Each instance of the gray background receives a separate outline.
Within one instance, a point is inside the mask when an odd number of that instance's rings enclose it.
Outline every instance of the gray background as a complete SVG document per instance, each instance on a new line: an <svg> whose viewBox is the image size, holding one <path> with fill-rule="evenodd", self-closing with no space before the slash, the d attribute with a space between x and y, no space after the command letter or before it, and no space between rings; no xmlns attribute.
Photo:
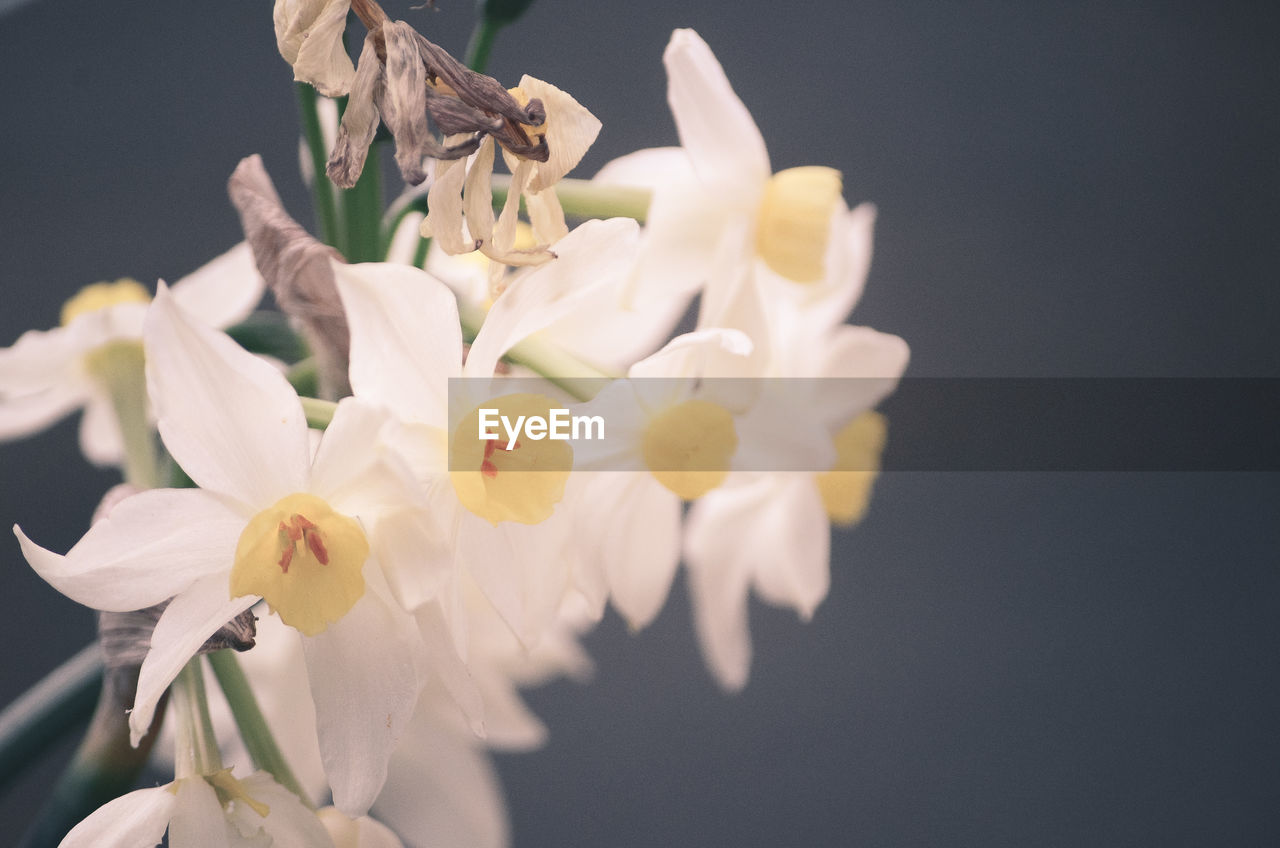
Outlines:
<svg viewBox="0 0 1280 848"><path fill-rule="evenodd" d="M593 684L554 684L529 696L552 730L543 752L500 758L518 846L1276 844L1280 837L1280 748L1276 675L1280 480L1264 474L890 474L886 475L863 527L836 536L831 594L810 625L758 604L751 609L757 654L749 687L738 697L721 696L700 665L682 585L654 626L633 638L613 615L586 641L599 666ZM1266 3L1014 2L538 2L525 21L499 38L490 71L510 85L524 72L567 86L606 126L580 173L638 147L675 143L659 57L673 26L695 26L711 44L764 132L775 168L828 163L844 171L847 199L879 204L875 265L856 320L909 339L914 376L1280 376L1276 230L1280 200L1275 6ZM268 3L91 3L39 0L0 17L0 68L6 111L0 139L0 345L28 328L54 325L60 303L85 283L123 275L175 279L239 238L223 183L240 156L260 152L296 217L311 218L296 170L295 102L288 69L275 52ZM58 550L75 542L110 474L84 470L67 423L26 443L0 446L0 525L16 522ZM35 579L12 543L0 542L1 704L89 639L92 617ZM438 12L387 7L459 54L471 21L470 3L440 0ZM50 761L0 801L1 832L22 828L58 766Z"/></svg>

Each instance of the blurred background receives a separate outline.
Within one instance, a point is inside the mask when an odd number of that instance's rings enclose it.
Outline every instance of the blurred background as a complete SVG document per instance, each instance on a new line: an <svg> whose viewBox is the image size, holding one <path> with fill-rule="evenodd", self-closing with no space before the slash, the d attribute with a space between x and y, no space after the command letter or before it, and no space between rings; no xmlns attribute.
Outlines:
<svg viewBox="0 0 1280 848"><path fill-rule="evenodd" d="M722 695L700 663L682 581L656 624L633 636L612 613L585 642L598 667L591 684L555 683L528 695L552 733L543 751L498 758L517 846L1280 844L1280 623L1280 478L1262 473L895 473L883 475L865 523L834 538L831 594L811 622L753 603L754 669L741 695ZM1280 67L1275 4L1144 2L725 2L537 0L524 20L498 37L489 72L509 85L525 72L567 88L605 123L578 176L636 148L676 143L660 56L673 27L695 27L711 45L764 133L774 168L823 163L843 170L847 200L877 203L876 257L855 321L904 336L914 351L909 375L940 377L1279 377ZM260 153L295 218L313 221L298 169L296 102L289 69L275 50L269 3L94 2L0 2L0 66L6 117L0 137L0 345L57 322L60 304L86 283L123 276L174 281L241 238L224 182L241 156ZM0 445L0 520L61 551L81 536L100 493L118 478L84 466L71 420L27 442ZM15 542L0 540L0 706L91 639L92 617L31 574ZM470 2L438 0L433 11L395 0L385 7L460 56L474 17ZM0 798L0 833L21 831L71 749L69 743Z"/></svg>

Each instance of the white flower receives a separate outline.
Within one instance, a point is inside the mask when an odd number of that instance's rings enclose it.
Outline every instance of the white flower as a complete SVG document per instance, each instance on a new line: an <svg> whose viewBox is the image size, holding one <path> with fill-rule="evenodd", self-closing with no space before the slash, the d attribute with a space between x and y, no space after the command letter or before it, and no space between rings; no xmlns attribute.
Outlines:
<svg viewBox="0 0 1280 848"><path fill-rule="evenodd" d="M568 611L534 651L525 650L478 589L467 584L462 595L468 610L467 626L468 660L477 697L483 700L484 739L478 737L457 704L457 683L433 665L404 736L390 759L387 780L368 817L354 821L330 807L319 812L338 848L345 848L344 839L356 834L360 847L379 846L378 837L389 841L392 828L407 846L464 845L473 848L501 848L509 843L507 817L500 787L486 748L519 751L541 746L547 730L521 701L516 686L536 685L559 674L584 675L590 664L573 638L583 621ZM315 709L310 698L299 643L274 617L260 621L256 647L239 658L275 738L298 780L313 800L323 798L327 786L315 735ZM228 712L216 696L210 706L221 747L234 759L246 757Z"/></svg>
<svg viewBox="0 0 1280 848"><path fill-rule="evenodd" d="M390 829L372 817L365 816L354 819L350 818L334 807L326 807L318 811L317 815L334 843L335 848L403 848L403 843Z"/></svg>
<svg viewBox="0 0 1280 848"><path fill-rule="evenodd" d="M829 584L829 524L854 524L865 511L885 440L885 420L870 410L894 389L907 364L908 348L900 338L862 327L840 325L824 329L825 310L807 313L808 320L783 321L775 337L768 374L778 379L779 397L761 402L763 415L783 411L816 426L817 433L803 437L831 450L833 464L813 462L814 472L741 473L696 503L689 512L684 550L699 642L712 672L725 688L735 690L745 685L750 664L751 649L747 618L747 595L753 587L769 603L794 608L806 621L826 595Z"/></svg>
<svg viewBox="0 0 1280 848"><path fill-rule="evenodd" d="M123 443L108 383L116 379L136 379L141 392L141 340L144 315L151 295L141 284L128 279L98 284L85 288L63 306L62 326L48 331L28 331L11 347L0 350L0 440L18 438L35 433L80 408L86 410L80 426L80 444L85 457L97 465L119 464L123 457ZM174 284L171 291L176 300L210 326L225 327L245 317L261 299L264 285L246 243L242 243Z"/></svg>
<svg viewBox="0 0 1280 848"><path fill-rule="evenodd" d="M646 220L644 247L637 273L637 288L690 292L705 283L703 314L713 319L702 326L725 326L719 319L720 303L730 298L749 268L756 265L790 282L796 297L820 300L829 294L821 283L833 265L857 260L845 254L854 233L867 231L873 212L868 206L849 211L842 198L840 172L824 167L792 168L773 174L764 140L748 110L735 93L709 46L691 29L676 29L663 56L669 79L668 97L682 147L641 150L610 163L596 176L596 181L650 188L654 192Z"/></svg>
<svg viewBox="0 0 1280 848"><path fill-rule="evenodd" d="M108 802L79 824L60 842L60 848L137 848L160 844L167 830L171 848L261 848L264 844L279 848L322 848L333 845L321 822L298 798L261 771L238 781L227 768L212 775L197 775L181 778L165 786L137 790Z"/></svg>
<svg viewBox="0 0 1280 848"><path fill-rule="evenodd" d="M282 57L293 67L295 81L310 83L321 93L329 97L339 97L348 93L356 70L342 43L351 0L275 0L273 16L277 45Z"/></svg>
<svg viewBox="0 0 1280 848"><path fill-rule="evenodd" d="M739 444L735 413L741 411L733 398L722 397L702 378L743 376L722 363L745 365L752 342L737 330L709 330L679 336L656 353L631 367L627 379L613 382L583 408L586 414L597 414L610 423L609 439L596 445L584 441L578 467L603 470L598 473L587 472L582 507L580 558L585 569L599 569L600 577L587 583L606 590L617 608L635 630L648 625L660 610L679 562L682 501L695 501L720 485L727 476Z"/></svg>
<svg viewBox="0 0 1280 848"><path fill-rule="evenodd" d="M351 816L363 814L381 786L388 757L416 701L423 647L412 618L392 602L383 572L418 567L412 552L425 545L398 516L414 507L413 490L369 448L384 419L352 400L340 405L312 461L305 418L296 394L276 369L186 315L162 285L149 313L144 334L149 382L162 438L174 458L202 489L145 491L121 502L63 557L36 546L15 527L29 563L54 587L75 600L98 609L124 611L148 607L173 597L159 620L142 667L130 724L135 744L148 728L158 699L190 657L219 626L264 597L285 622L300 631L319 722L320 746L337 805Z"/></svg>
<svg viewBox="0 0 1280 848"><path fill-rule="evenodd" d="M432 554L471 573L517 634L533 646L558 611L568 578L562 553L572 527L561 500L565 496L570 463L550 452L568 450L564 442L543 441L484 459L515 464L539 456L557 470L531 474L504 473L499 467L448 470L447 445L458 445L457 433L469 434L474 445L476 427L450 416L449 378L490 379L502 355L516 343L551 324L627 268L634 254L637 228L633 220L586 222L558 244L556 260L517 275L490 309L464 363L456 300L447 287L419 269L387 263L334 267L351 330L351 382L357 397L387 407L399 420L382 435L402 455L431 493L431 517L448 541ZM441 586L392 584L408 609L440 592ZM545 402L529 394L524 402ZM477 404L494 396L484 394Z"/></svg>

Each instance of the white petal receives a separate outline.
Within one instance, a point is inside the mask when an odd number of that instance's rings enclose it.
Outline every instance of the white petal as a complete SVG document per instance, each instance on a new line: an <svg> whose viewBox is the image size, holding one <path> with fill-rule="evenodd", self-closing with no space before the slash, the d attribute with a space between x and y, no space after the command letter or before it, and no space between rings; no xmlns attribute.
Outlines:
<svg viewBox="0 0 1280 848"><path fill-rule="evenodd" d="M535 174L529 185L529 191L540 192L554 185L578 164L598 135L601 128L601 122L569 94L550 84L525 74L519 84L520 90L532 99L541 99L547 118L545 126L550 155L548 161L534 164Z"/></svg>
<svg viewBox="0 0 1280 848"><path fill-rule="evenodd" d="M60 843L59 848L152 848L161 842L178 799L167 786L136 790L113 800L101 807L71 830Z"/></svg>
<svg viewBox="0 0 1280 848"><path fill-rule="evenodd" d="M470 848L505 848L509 842L509 828L500 786L488 756L470 739L436 725L415 721L412 735L392 759L387 788L379 798L375 812L377 817L402 835L406 845L415 848L434 846L466 846Z"/></svg>
<svg viewBox="0 0 1280 848"><path fill-rule="evenodd" d="M264 819L242 802L234 803L230 815L240 827L241 832L247 835L260 828L271 838L271 848L321 848L332 844L329 836L319 818L290 791L279 784L268 773L257 772L239 781L249 797L268 806L270 812Z"/></svg>
<svg viewBox="0 0 1280 848"><path fill-rule="evenodd" d="M481 252L496 263L517 266L540 265L553 259L554 255L543 245L518 249L514 247L521 200L534 173L534 161L521 159L517 162L512 174L506 198L496 223L492 219L491 198L487 173L473 165L473 173L480 173L481 177L472 188L472 178L469 174L467 191L469 224L480 245ZM489 273L496 277L502 270L491 264Z"/></svg>
<svg viewBox="0 0 1280 848"><path fill-rule="evenodd" d="M909 347L900 337L864 327L840 326L830 335L819 358L821 377L840 379L839 390L828 393L823 399L820 409L823 418L835 426L842 426L858 414L874 407L895 390L909 360Z"/></svg>
<svg viewBox="0 0 1280 848"><path fill-rule="evenodd" d="M279 371L236 345L229 337L206 326L182 311L162 284L148 314L144 335L149 393L156 410L159 432L173 457L199 486L227 495L253 507L266 507L288 494L306 490L309 461L307 426L297 395Z"/></svg>
<svg viewBox="0 0 1280 848"><path fill-rule="evenodd" d="M6 397L0 392L0 440L5 440L22 438L45 429L69 414L88 399L89 393L76 383L60 383L49 387L43 391L11 397Z"/></svg>
<svg viewBox="0 0 1280 848"><path fill-rule="evenodd" d="M302 638L316 714L322 757L333 791L335 806L353 819L365 814L382 788L387 772L387 761L403 733L417 699L420 686L418 668L422 647L411 618L391 607L371 584L359 602L342 618L318 636Z"/></svg>
<svg viewBox="0 0 1280 848"><path fill-rule="evenodd" d="M720 361L720 355L741 358L749 356L754 348L752 341L745 333L735 329L712 328L683 334L673 339L656 353L637 363L629 370L628 377L634 379L654 379L658 378L691 380L707 376L722 376L709 368L711 364ZM735 372L724 376L739 376Z"/></svg>
<svg viewBox="0 0 1280 848"><path fill-rule="evenodd" d="M339 97L349 92L355 70L342 41L351 0L276 0L273 16L278 48L281 54L294 68L295 81L312 83L320 93L330 97Z"/></svg>
<svg viewBox="0 0 1280 848"><path fill-rule="evenodd" d="M446 253L456 254L468 253L476 249L475 242L466 238L463 228L463 188L467 174L464 160L438 160L435 166L435 177L428 193L428 213L422 224L421 234L434 240Z"/></svg>
<svg viewBox="0 0 1280 848"><path fill-rule="evenodd" d="M351 331L350 377L356 396L386 405L400 416L438 424L447 420L448 380L461 374L462 342L456 299L448 287L424 271L412 267L385 263L370 263L351 266L335 264L335 277Z"/></svg>
<svg viewBox="0 0 1280 848"><path fill-rule="evenodd" d="M750 559L756 587L762 598L775 605L790 607L807 621L829 590L829 554L830 530L825 508L811 474L779 474L770 476L772 492L754 513L753 532L742 541L743 555Z"/></svg>
<svg viewBox="0 0 1280 848"><path fill-rule="evenodd" d="M753 207L709 189L695 176L686 155L683 167L684 174L678 178L673 174L669 180L655 188L646 218L643 245L633 283L632 299L643 302L645 298L673 294L690 294L707 281L716 269L717 249L726 230L732 223L750 222Z"/></svg>
<svg viewBox="0 0 1280 848"><path fill-rule="evenodd" d="M604 165L592 178L592 182L657 190L667 185L696 182L697 178L687 154L681 147L644 148L612 160Z"/></svg>
<svg viewBox="0 0 1280 848"><path fill-rule="evenodd" d="M527 647L531 648L537 645L554 622L565 591L569 584L568 562L563 553L573 527L573 518L562 504L551 517L536 525L503 522L496 526L464 510L460 515L457 554L459 561L469 568L477 584L517 637Z"/></svg>
<svg viewBox="0 0 1280 848"><path fill-rule="evenodd" d="M668 73L668 98L682 145L689 154L702 180L715 190L750 194L757 192L771 173L765 144L754 121L746 107L734 92L720 64L706 43L692 29L676 29L662 57Z"/></svg>
<svg viewBox="0 0 1280 848"><path fill-rule="evenodd" d="M524 199L535 241L542 244L553 244L569 234L564 211L553 186L538 192L525 192Z"/></svg>
<svg viewBox="0 0 1280 848"><path fill-rule="evenodd" d="M718 490L694 503L686 520L685 555L696 632L705 660L717 681L725 690L736 691L744 687L749 673L752 651L747 619L747 598L750 576L747 563L737 556L736 541L748 528L739 520L737 512L723 512L716 509L715 501L729 490Z"/></svg>
<svg viewBox="0 0 1280 848"><path fill-rule="evenodd" d="M601 535L596 555L602 558L614 605L627 620L633 631L645 627L655 618L666 598L679 561L682 510L679 498L663 487L649 474L626 475L598 474L588 500L596 509L587 523Z"/></svg>
<svg viewBox="0 0 1280 848"><path fill-rule="evenodd" d="M213 788L198 776L177 781L177 802L170 826L169 837L170 845L179 848L198 845L202 848L231 848L230 825Z"/></svg>
<svg viewBox="0 0 1280 848"><path fill-rule="evenodd" d="M122 460L124 452L123 439L113 405L108 397L91 395L86 404L79 428L79 441L82 454L93 464L103 466L119 464Z"/></svg>
<svg viewBox="0 0 1280 848"><path fill-rule="evenodd" d="M595 220L584 223L556 245L557 258L535 269L525 271L516 277L490 310L469 352L464 369L464 376L485 377L491 376L499 359L515 344L571 312L598 288L607 286L628 269L638 247L638 226L633 219L616 218L603 221Z"/></svg>
<svg viewBox="0 0 1280 848"><path fill-rule="evenodd" d="M80 356L88 350L93 340L85 338L82 326L73 323L73 327L61 327L46 331L27 331L10 347L0 349L0 399L45 391L58 384L65 384L73 373Z"/></svg>
<svg viewBox="0 0 1280 848"><path fill-rule="evenodd" d="M527 706L519 694L513 682L504 674L486 676L483 687L485 729L484 742L489 749L514 752L534 750L543 746L548 736L547 728Z"/></svg>
<svg viewBox="0 0 1280 848"><path fill-rule="evenodd" d="M339 848L403 848L403 844L397 835L383 824L368 816L352 819L331 806L320 809L316 814L330 834Z"/></svg>
<svg viewBox="0 0 1280 848"><path fill-rule="evenodd" d="M242 242L173 284L172 295L182 308L211 327L226 327L246 317L262 299L265 282L259 273L248 242Z"/></svg>
<svg viewBox="0 0 1280 848"><path fill-rule="evenodd" d="M398 457L379 443L379 434L389 418L386 411L351 397L340 402L331 422L325 432L313 463L310 491L326 500L340 512L371 522L383 514L422 505L426 500L412 479L410 471Z"/></svg>
<svg viewBox="0 0 1280 848"><path fill-rule="evenodd" d="M246 596L229 600L228 577L224 572L202 578L172 600L161 616L152 635L150 649L141 667L134 705L130 715L131 743L136 746L149 728L159 699L183 667L213 633L259 600L258 596Z"/></svg>
<svg viewBox="0 0 1280 848"><path fill-rule="evenodd" d="M379 520L371 537L373 552L386 577L393 596L399 605L407 611L413 611L442 593L453 570L453 551L450 537L440 525L435 514L427 509L403 511Z"/></svg>
<svg viewBox="0 0 1280 848"><path fill-rule="evenodd" d="M486 736L486 707L477 684L461 657L450 627L445 618L443 605L432 602L419 609L415 617L421 632L428 656L427 666L459 709L466 725L475 736L481 738Z"/></svg>
<svg viewBox="0 0 1280 848"><path fill-rule="evenodd" d="M491 186L495 144L491 137L486 137L469 161L467 174L463 186L463 212L470 236L478 242L487 243L491 241L495 224ZM514 201L518 210L520 190L518 185L508 192L508 199L503 209Z"/></svg>
<svg viewBox="0 0 1280 848"><path fill-rule="evenodd" d="M864 289L872 258L874 225L877 213L876 207L869 203L865 203L839 214L833 224L832 243L827 256L827 279L821 285L825 295L815 301L810 308L812 325L824 329L835 327L846 319L860 298Z"/></svg>
<svg viewBox="0 0 1280 848"><path fill-rule="evenodd" d="M65 556L59 556L31 542L18 527L14 528L26 557L36 572L60 592L87 606L106 611L129 611L151 606L182 592L203 576L229 571L239 535L246 521L209 493L196 489L178 490L161 489L140 492L118 503L104 520L97 522Z"/></svg>

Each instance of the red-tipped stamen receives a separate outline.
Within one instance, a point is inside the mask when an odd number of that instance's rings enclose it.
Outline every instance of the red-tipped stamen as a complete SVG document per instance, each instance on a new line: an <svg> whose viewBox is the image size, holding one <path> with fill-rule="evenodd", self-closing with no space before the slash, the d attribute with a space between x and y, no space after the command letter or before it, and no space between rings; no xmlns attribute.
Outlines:
<svg viewBox="0 0 1280 848"><path fill-rule="evenodd" d="M303 535L310 550L321 565L329 565L329 556L322 539L319 533L314 528L313 524L310 530L304 531Z"/></svg>

